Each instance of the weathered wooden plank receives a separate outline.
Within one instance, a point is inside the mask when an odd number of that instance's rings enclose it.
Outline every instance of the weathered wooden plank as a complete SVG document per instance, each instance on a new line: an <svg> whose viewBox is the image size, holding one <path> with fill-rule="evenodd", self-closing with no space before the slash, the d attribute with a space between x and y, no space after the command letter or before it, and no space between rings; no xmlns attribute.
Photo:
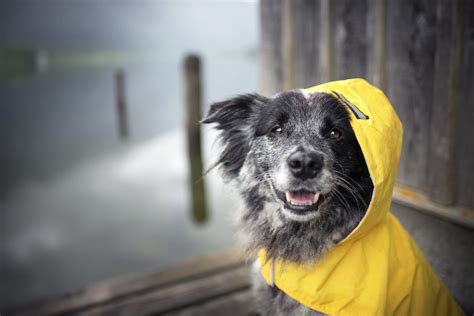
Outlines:
<svg viewBox="0 0 474 316"><path fill-rule="evenodd" d="M412 1L388 0L387 5L387 93L399 116L404 126L404 139L398 175L398 181L402 184L427 192L427 166L430 126L432 109L433 79L435 36L435 27L436 23L435 14L436 8L430 0L416 0Z"/></svg>
<svg viewBox="0 0 474 316"><path fill-rule="evenodd" d="M321 11L320 15L321 19L320 28L322 32L321 40L319 45L320 49L320 56L321 79L323 82L327 82L333 80L334 74L334 45L332 24L332 16L333 4L332 0L321 0Z"/></svg>
<svg viewBox="0 0 474 316"><path fill-rule="evenodd" d="M463 208L450 206L446 206L434 203L425 195L407 188L396 186L393 193L393 201L398 204L406 206L414 210L420 211L431 216L437 217L442 219L474 230L474 210Z"/></svg>
<svg viewBox="0 0 474 316"><path fill-rule="evenodd" d="M457 203L462 206L474 209L474 139L473 131L474 113L474 1L470 0L465 0L462 5L463 21L463 36L462 43L463 43L461 75L461 92L458 115L458 120L456 138L458 142L456 147L457 153Z"/></svg>
<svg viewBox="0 0 474 316"><path fill-rule="evenodd" d="M368 13L368 0L352 1L354 0L336 0L331 2L331 37L334 45L333 52L333 79L335 80L358 77L367 78L368 68L368 52L371 47L372 38L369 36L367 23Z"/></svg>
<svg viewBox="0 0 474 316"><path fill-rule="evenodd" d="M283 40L284 84L284 88L288 89L306 87L318 84L323 82L321 63L321 52L323 45L321 21L322 16L321 9L322 1L304 0L295 0L293 1L286 1L285 9L286 9L283 34L285 35Z"/></svg>
<svg viewBox="0 0 474 316"><path fill-rule="evenodd" d="M282 90L283 84L282 53L281 54L282 40L282 24L281 26L283 7L282 0L260 0L260 53L261 77L260 90L265 95L271 95Z"/></svg>
<svg viewBox="0 0 474 316"><path fill-rule="evenodd" d="M367 76L368 80L385 92L386 86L386 43L387 21L387 0L369 0L368 5L366 30L367 30Z"/></svg>
<svg viewBox="0 0 474 316"><path fill-rule="evenodd" d="M86 315L90 316L95 315L140 315L159 314L169 312L216 298L228 295L228 294L248 289L250 285L250 267L245 266L218 273L210 276L184 282L168 287L149 291L113 302L99 307L80 312L79 315Z"/></svg>
<svg viewBox="0 0 474 316"><path fill-rule="evenodd" d="M236 249L231 249L218 254L197 259L158 271L151 271L105 281L79 291L53 300L38 304L33 305L17 311L9 311L7 315L52 315L72 312L78 310L83 310L93 306L98 306L103 304L139 293L145 292L149 289L157 289L189 280L198 278L230 269L243 265L245 260L241 252Z"/></svg>
<svg viewBox="0 0 474 316"><path fill-rule="evenodd" d="M445 205L452 205L455 201L455 193L456 185L455 180L456 160L455 156L456 132L458 104L460 100L459 80L461 60L461 53L462 17L460 0L447 1L439 0L437 3L436 46L432 116L431 121L430 141L428 167L428 194L433 201Z"/></svg>
<svg viewBox="0 0 474 316"><path fill-rule="evenodd" d="M204 302L201 304L194 305L187 308L174 311L169 313L165 313L164 315L171 316L198 316L221 315L243 316L246 315L258 315L256 311L257 310L251 290L244 290L212 300Z"/></svg>
<svg viewBox="0 0 474 316"><path fill-rule="evenodd" d="M295 12L294 3L290 0L283 0L282 23L281 28L282 26L282 48L281 46L282 54L283 85L283 90L287 90L292 89L296 87L295 82L295 69L294 71L295 63L294 56L295 52L294 41L294 32Z"/></svg>

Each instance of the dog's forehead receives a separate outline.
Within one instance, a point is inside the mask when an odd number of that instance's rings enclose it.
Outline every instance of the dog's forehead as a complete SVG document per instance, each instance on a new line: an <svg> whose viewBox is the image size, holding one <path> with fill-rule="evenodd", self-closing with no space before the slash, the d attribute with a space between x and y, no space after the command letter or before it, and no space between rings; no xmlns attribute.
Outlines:
<svg viewBox="0 0 474 316"><path fill-rule="evenodd" d="M279 93L273 96L270 101L270 105L271 105L284 108L297 106L308 105L308 99L306 95L301 91L303 90L294 90L292 91L288 91Z"/></svg>
<svg viewBox="0 0 474 316"><path fill-rule="evenodd" d="M270 107L277 109L279 113L285 113L290 116L295 116L300 117L302 113L304 117L319 118L325 117L325 116L339 112L343 107L334 97L328 94L319 92L310 92L303 90L291 90L293 91L283 92L276 95L269 102ZM335 107L339 107L339 109L335 109Z"/></svg>

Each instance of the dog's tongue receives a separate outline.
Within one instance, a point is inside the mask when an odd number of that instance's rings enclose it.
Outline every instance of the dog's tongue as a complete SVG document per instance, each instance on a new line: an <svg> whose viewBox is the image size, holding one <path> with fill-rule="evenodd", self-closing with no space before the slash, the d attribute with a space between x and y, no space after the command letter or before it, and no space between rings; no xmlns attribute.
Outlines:
<svg viewBox="0 0 474 316"><path fill-rule="evenodd" d="M319 193L312 192L304 190L300 190L302 191L290 191L286 192L286 195L287 201L293 204L300 205L310 205L316 203L319 197Z"/></svg>

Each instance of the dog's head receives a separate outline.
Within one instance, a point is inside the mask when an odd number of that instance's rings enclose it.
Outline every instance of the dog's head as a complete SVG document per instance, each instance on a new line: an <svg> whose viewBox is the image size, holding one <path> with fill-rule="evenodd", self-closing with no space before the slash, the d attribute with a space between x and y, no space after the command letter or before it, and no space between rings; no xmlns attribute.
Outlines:
<svg viewBox="0 0 474 316"><path fill-rule="evenodd" d="M336 230L350 222L357 223L365 212L372 190L370 177L361 150L350 124L350 117L345 107L333 95L322 93L309 93L297 90L278 94L270 99L256 94L238 96L229 100L213 104L210 109L204 123L217 123L216 128L220 130L224 147L218 162L222 167L225 175L239 184L241 192L249 207L247 217L257 219L265 208L265 204L276 204L280 206L271 212L278 212L283 226L297 223L318 222L329 230ZM273 216L265 213L266 217Z"/></svg>

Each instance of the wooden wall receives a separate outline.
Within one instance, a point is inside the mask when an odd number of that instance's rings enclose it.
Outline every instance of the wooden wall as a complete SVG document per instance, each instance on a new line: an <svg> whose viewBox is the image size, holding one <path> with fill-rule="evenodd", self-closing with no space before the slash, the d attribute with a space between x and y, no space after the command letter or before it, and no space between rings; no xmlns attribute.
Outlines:
<svg viewBox="0 0 474 316"><path fill-rule="evenodd" d="M398 183L424 193L433 201L445 205L453 205L474 209L474 1L469 0L261 0L261 37L262 93L269 95L281 90L309 86L333 80L355 77L363 77L383 89L391 101L404 125L404 135L402 153L399 170Z"/></svg>

